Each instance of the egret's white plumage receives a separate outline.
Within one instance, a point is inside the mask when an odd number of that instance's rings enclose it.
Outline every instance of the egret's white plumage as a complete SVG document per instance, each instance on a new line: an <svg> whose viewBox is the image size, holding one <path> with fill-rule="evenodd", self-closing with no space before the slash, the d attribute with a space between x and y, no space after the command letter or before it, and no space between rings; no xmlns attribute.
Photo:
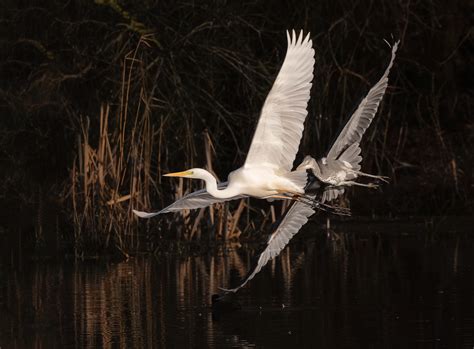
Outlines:
<svg viewBox="0 0 474 349"><path fill-rule="evenodd" d="M287 31L288 48L284 62L270 92L265 101L244 167L249 168L265 166L272 167L281 171L292 171L294 158L297 152L302 135L305 119L307 115L307 104L310 98L311 81L313 77L314 57L314 52L309 34L303 39L302 31L297 39L294 30L291 38Z"/></svg>
<svg viewBox="0 0 474 349"><path fill-rule="evenodd" d="M291 170L302 134L304 121L307 115L307 106L310 96L311 82L313 77L314 59L314 52L309 34L304 37L302 30L298 37L293 30L291 35L287 32L288 47L284 62L271 90L264 103L253 139L244 165L229 174L227 186L218 186L216 178L210 173L204 169L194 168L186 171L168 174L167 176L194 178L201 179L205 181L207 195L200 195L199 199L191 197L191 202L185 204L200 205L205 197L209 199L207 205L217 202L248 196L259 198L266 198L283 193L296 194L304 194L304 188L307 182L307 176L305 172ZM139 217L149 218L174 209L169 207L159 212L153 213L134 211ZM181 207L182 201L175 206Z"/></svg>

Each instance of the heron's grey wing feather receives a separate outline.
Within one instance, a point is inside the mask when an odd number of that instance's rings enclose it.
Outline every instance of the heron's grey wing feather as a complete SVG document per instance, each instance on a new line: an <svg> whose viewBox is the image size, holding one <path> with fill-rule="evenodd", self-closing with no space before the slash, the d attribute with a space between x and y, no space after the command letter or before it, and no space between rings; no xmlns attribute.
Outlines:
<svg viewBox="0 0 474 349"><path fill-rule="evenodd" d="M242 284L235 288L231 289L223 289L226 291L235 292L244 286L272 259L279 255L294 235L298 233L302 226L307 222L309 218L315 211L311 206L306 203L296 201L290 208L276 230L270 237L267 243L267 246L258 259L257 264L253 271L248 275ZM310 196L310 200L314 199L314 196Z"/></svg>
<svg viewBox="0 0 474 349"><path fill-rule="evenodd" d="M321 199L321 203L329 202L335 199L340 196L344 193L344 188L327 188L323 193Z"/></svg>
<svg viewBox="0 0 474 349"><path fill-rule="evenodd" d="M346 176L345 180L352 180L358 177L356 171L360 171L362 158L360 155L361 153L360 143L353 143L343 152L337 160L328 160L329 164L338 170L342 168L347 168L352 170L355 172L346 171Z"/></svg>
<svg viewBox="0 0 474 349"><path fill-rule="evenodd" d="M396 42L393 46L391 59L389 64L380 80L372 87L366 97L361 102L358 107L345 126L329 151L327 157L329 159L337 159L347 147L354 143L360 143L362 137L366 130L370 125L377 111L379 105L383 97L388 84L388 75L393 64L398 46L399 42Z"/></svg>
<svg viewBox="0 0 474 349"><path fill-rule="evenodd" d="M287 171L291 170L300 143L307 114L307 105L310 98L310 91L312 84L314 61L314 52L309 34L305 38L302 31L298 37L293 30L291 37L287 32L288 47L285 59L274 83L264 103L245 163L245 167L267 166Z"/></svg>
<svg viewBox="0 0 474 349"><path fill-rule="evenodd" d="M187 209L195 209L207 207L213 204L237 199L244 198L247 196L240 195L233 197L224 199L216 198L207 192L206 189L200 189L202 190L195 191L182 197L170 205L159 211L150 213L139 211L133 210L134 214L142 218L151 218L164 213L173 212L182 210ZM218 189L223 189L227 186L228 182L218 184Z"/></svg>
<svg viewBox="0 0 474 349"><path fill-rule="evenodd" d="M350 164L350 168L357 171L361 169L360 162L362 161L360 144L358 143L353 143L342 153L338 160L344 162L346 166Z"/></svg>

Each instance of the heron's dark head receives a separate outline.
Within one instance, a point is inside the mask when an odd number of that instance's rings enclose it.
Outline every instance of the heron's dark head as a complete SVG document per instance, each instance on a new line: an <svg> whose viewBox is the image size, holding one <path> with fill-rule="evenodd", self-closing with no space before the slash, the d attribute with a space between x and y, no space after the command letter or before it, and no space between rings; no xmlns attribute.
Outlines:
<svg viewBox="0 0 474 349"><path fill-rule="evenodd" d="M308 169L307 172L308 176L308 180L307 184L305 188L305 193L309 194L314 193L314 194L318 193L321 189L326 187L328 185L327 184L318 179L315 175L312 169Z"/></svg>

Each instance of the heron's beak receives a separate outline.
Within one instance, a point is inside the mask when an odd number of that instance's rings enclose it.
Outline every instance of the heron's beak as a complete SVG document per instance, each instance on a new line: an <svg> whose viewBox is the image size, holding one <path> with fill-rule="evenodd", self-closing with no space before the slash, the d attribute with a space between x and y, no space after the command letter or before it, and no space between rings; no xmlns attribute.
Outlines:
<svg viewBox="0 0 474 349"><path fill-rule="evenodd" d="M165 174L162 176L171 177L186 177L192 175L193 172L191 171L181 171L183 172L178 172Z"/></svg>

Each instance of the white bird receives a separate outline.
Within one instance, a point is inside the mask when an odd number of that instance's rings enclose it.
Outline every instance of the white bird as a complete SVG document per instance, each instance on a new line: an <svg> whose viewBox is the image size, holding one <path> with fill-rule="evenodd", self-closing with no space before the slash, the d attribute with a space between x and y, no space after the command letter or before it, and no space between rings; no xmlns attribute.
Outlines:
<svg viewBox="0 0 474 349"><path fill-rule="evenodd" d="M366 176L374 178L384 179L383 177L367 174L360 171L362 159L359 144L364 133L374 117L387 87L388 81L388 75L394 61L399 42L396 42L392 48L392 54L390 62L382 77L370 90L341 132L328 153L327 157L318 161L307 155L296 170L305 171L309 168L319 181L331 185L325 188L319 199L320 203L331 200L344 193L344 186L357 185L362 184L353 181L359 176ZM296 201L290 206L280 224L268 240L266 248L260 255L254 268L240 285L231 289L221 289L228 292L236 292L250 281L269 261L279 255L294 235L298 233L301 228L315 212L316 206L309 205L303 201ZM306 197L315 200L317 195L310 194Z"/></svg>
<svg viewBox="0 0 474 349"><path fill-rule="evenodd" d="M309 33L304 38L302 30L297 38L294 30L291 35L287 32L288 47L285 59L271 90L264 103L253 139L244 165L238 169L231 172L226 183L218 185L216 178L206 170L199 168L193 168L185 171L168 174L164 176L201 179L205 181L205 192L200 192L198 201L207 200L205 207L216 202L236 199L249 196L259 198L282 197L287 194L288 198L304 194L304 189L307 183L307 174L303 171L291 171L294 159L298 149L307 113L307 106L310 96L311 82L313 77L314 59L314 52ZM159 212L151 213L132 211L140 217L147 218L172 210L168 208ZM175 203L180 207L179 200Z"/></svg>

